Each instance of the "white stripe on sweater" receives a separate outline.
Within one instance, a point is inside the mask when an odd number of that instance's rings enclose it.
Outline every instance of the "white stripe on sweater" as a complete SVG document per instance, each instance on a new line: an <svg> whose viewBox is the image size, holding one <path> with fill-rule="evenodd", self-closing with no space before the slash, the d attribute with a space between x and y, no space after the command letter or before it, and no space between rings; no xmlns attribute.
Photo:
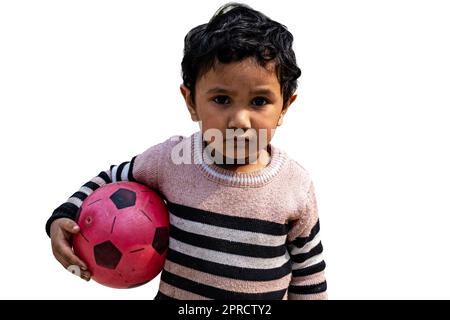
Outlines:
<svg viewBox="0 0 450 320"><path fill-rule="evenodd" d="M316 235L311 241L306 243L303 247L300 248L294 245L289 245L289 249L291 253L291 255L295 255L309 252L309 251L317 245L319 244L320 240L320 232L316 234Z"/></svg>
<svg viewBox="0 0 450 320"><path fill-rule="evenodd" d="M84 186L82 186L79 190L79 192L81 192L89 196L93 191L91 188Z"/></svg>
<svg viewBox="0 0 450 320"><path fill-rule="evenodd" d="M71 203L78 207L78 208L81 207L82 203L82 199L81 201L80 199L75 197L72 197L68 199L67 202Z"/></svg>
<svg viewBox="0 0 450 320"><path fill-rule="evenodd" d="M106 184L106 181L99 176L97 176L92 179L91 178L91 182L93 182L100 186L100 187ZM110 172L109 170L107 171L106 172L110 178Z"/></svg>
<svg viewBox="0 0 450 320"><path fill-rule="evenodd" d="M122 180L120 181L128 181L128 176L130 165L130 163L127 163L123 168L120 179Z"/></svg>
<svg viewBox="0 0 450 320"><path fill-rule="evenodd" d="M260 233L225 228L188 220L180 218L170 213L170 223L182 230L193 233L210 237L215 238L236 242L266 246L279 246L284 244L287 236L277 236Z"/></svg>
<svg viewBox="0 0 450 320"><path fill-rule="evenodd" d="M170 238L169 243L170 248L184 254L208 261L228 265L237 267L261 269L268 269L280 267L290 259L288 252L281 256L274 258L262 258L250 257L227 253L198 247L190 245L172 238Z"/></svg>
<svg viewBox="0 0 450 320"><path fill-rule="evenodd" d="M112 182L117 182L116 176L117 172L118 166L114 165L111 171L111 178Z"/></svg>

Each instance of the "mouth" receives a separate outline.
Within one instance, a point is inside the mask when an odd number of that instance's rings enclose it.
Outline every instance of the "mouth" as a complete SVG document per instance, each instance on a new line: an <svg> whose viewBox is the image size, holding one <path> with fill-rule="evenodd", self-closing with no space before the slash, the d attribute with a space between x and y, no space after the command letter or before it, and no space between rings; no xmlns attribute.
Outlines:
<svg viewBox="0 0 450 320"><path fill-rule="evenodd" d="M227 139L224 141L240 141L244 140L246 141L250 141L251 139L247 137L236 137L234 138Z"/></svg>
<svg viewBox="0 0 450 320"><path fill-rule="evenodd" d="M228 139L224 141L224 145L230 144L234 144L236 146L243 144L247 145L248 144L250 143L251 139L247 137L243 138L236 138Z"/></svg>

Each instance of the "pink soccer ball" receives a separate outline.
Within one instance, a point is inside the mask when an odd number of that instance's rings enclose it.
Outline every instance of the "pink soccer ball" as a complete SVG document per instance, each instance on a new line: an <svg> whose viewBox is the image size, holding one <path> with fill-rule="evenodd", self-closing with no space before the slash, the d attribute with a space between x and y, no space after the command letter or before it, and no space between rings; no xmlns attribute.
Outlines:
<svg viewBox="0 0 450 320"><path fill-rule="evenodd" d="M163 200L152 190L144 185L133 182L117 182L105 185L96 190L84 200L77 216L77 222L80 227L80 232L73 236L73 247L75 254L81 258L87 264L93 280L105 286L116 288L129 288L141 285L151 280L161 272L166 257L169 239L169 218L168 211Z"/></svg>

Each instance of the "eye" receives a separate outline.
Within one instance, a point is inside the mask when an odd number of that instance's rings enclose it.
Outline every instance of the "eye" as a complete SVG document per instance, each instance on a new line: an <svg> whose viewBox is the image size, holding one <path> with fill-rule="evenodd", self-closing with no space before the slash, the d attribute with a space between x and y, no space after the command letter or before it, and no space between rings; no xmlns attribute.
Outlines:
<svg viewBox="0 0 450 320"><path fill-rule="evenodd" d="M230 100L228 96L222 95L220 96L216 96L213 100L215 103L220 104L226 104L230 103Z"/></svg>
<svg viewBox="0 0 450 320"><path fill-rule="evenodd" d="M263 106L269 103L269 102L266 98L262 97L255 97L257 98L253 99L252 104L256 106Z"/></svg>

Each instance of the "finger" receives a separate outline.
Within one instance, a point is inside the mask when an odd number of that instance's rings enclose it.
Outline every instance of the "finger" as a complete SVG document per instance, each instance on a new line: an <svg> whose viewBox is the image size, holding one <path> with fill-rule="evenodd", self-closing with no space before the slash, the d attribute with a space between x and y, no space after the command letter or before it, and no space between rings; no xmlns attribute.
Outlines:
<svg viewBox="0 0 450 320"><path fill-rule="evenodd" d="M73 267L79 268L81 271L81 267L75 264L72 264L69 260L65 255L62 255L60 251L56 251L54 255L55 255L55 257L65 269L72 272L72 269L70 269L71 265Z"/></svg>
<svg viewBox="0 0 450 320"><path fill-rule="evenodd" d="M87 269L87 265L79 258L74 254L72 249L71 248L68 244L66 240L60 244L57 251L58 251L59 255L66 261L67 265L65 266L66 268L70 265L75 265L80 266L81 270L86 271Z"/></svg>
<svg viewBox="0 0 450 320"><path fill-rule="evenodd" d="M80 229L76 222L72 220L68 219L66 219L62 224L61 222L61 226L63 229L64 230L71 233L76 233L80 231Z"/></svg>
<svg viewBox="0 0 450 320"><path fill-rule="evenodd" d="M79 258L75 255L68 241L63 237L56 239L55 240L52 247L55 258L66 268L71 265L76 265L80 267L83 271L87 271L87 265Z"/></svg>
<svg viewBox="0 0 450 320"><path fill-rule="evenodd" d="M70 263L61 255L57 252L54 252L54 255L57 261L60 262L60 263L66 270L70 265Z"/></svg>
<svg viewBox="0 0 450 320"><path fill-rule="evenodd" d="M89 281L91 278L91 276L90 272L86 271L82 271L81 274L81 278L87 281Z"/></svg>

